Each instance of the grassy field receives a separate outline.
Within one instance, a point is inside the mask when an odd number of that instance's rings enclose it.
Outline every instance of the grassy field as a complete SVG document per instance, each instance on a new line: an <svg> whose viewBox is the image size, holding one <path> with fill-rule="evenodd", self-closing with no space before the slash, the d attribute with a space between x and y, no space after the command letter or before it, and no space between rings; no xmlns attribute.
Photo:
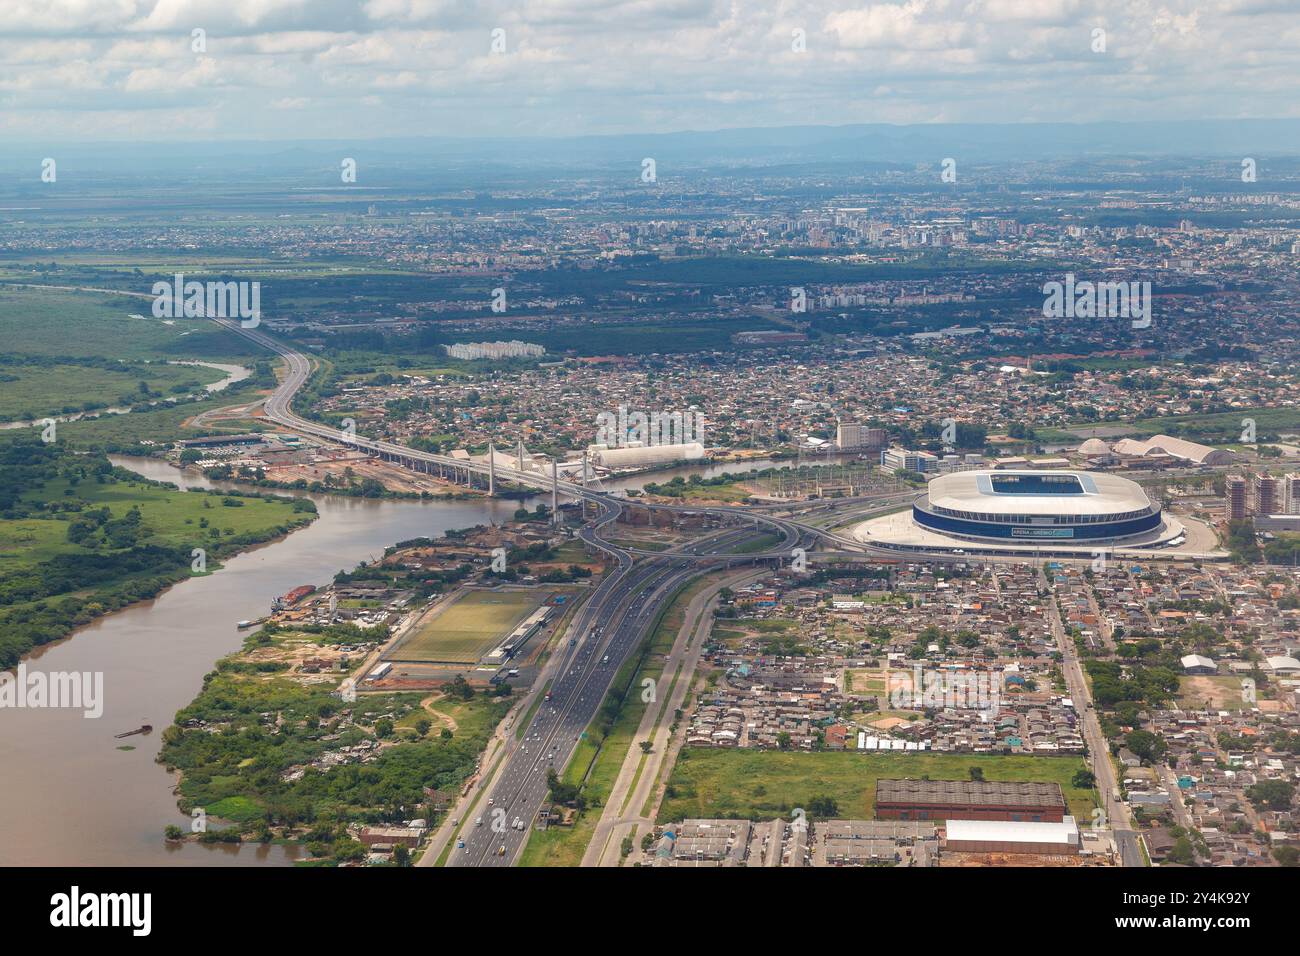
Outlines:
<svg viewBox="0 0 1300 956"><path fill-rule="evenodd" d="M82 468L108 467L107 460L66 454L59 460L66 469L60 477L40 477L21 486L9 518L0 518L0 666L10 666L33 648L55 640L102 615L153 596L168 585L198 573L215 571L222 557L284 533L313 519L311 503L288 499L187 492ZM206 568L193 564L195 548L205 551ZM9 476L21 474L20 469L10 469Z"/></svg>
<svg viewBox="0 0 1300 956"><path fill-rule="evenodd" d="M885 680L878 669L851 669L846 671L845 689L847 693L862 694L884 694L888 689Z"/></svg>
<svg viewBox="0 0 1300 956"><path fill-rule="evenodd" d="M165 320L152 317L151 300L108 294L25 288L0 285L0 353L46 356L109 357L128 360L183 358L246 360L253 354L251 347L236 335L203 320ZM149 292L144 286L137 291Z"/></svg>
<svg viewBox="0 0 1300 956"><path fill-rule="evenodd" d="M657 819L662 822L709 817L767 819L785 815L818 795L834 798L842 818L873 819L876 780L882 778L969 779L970 767L980 767L988 781L1042 781L1059 783L1075 818L1087 821L1096 802L1094 791L1072 788L1072 774L1085 767L1082 758L953 754L871 754L851 752L785 752L684 748L670 778L668 791Z"/></svg>
<svg viewBox="0 0 1300 956"><path fill-rule="evenodd" d="M468 591L430 618L421 621L393 652L392 659L408 661L461 663L475 663L548 598L554 592L542 589L536 590Z"/></svg>
<svg viewBox="0 0 1300 956"><path fill-rule="evenodd" d="M120 415L111 415L58 424L58 436L77 446L92 446L112 449L133 446L143 441L165 443L204 434L270 430L274 426L265 419L215 422L198 430L191 430L186 423L202 412L253 401L258 393L244 390L236 396L223 392L211 398L172 406L168 405Z"/></svg>
<svg viewBox="0 0 1300 956"><path fill-rule="evenodd" d="M135 363L116 368L104 368L67 364L45 366L27 365L0 365L0 421L27 421L50 415L68 414L109 406L124 406L140 401L198 392L205 385L224 378L222 371L202 366L173 365L162 363ZM153 393L147 396L139 390L142 382Z"/></svg>
<svg viewBox="0 0 1300 956"><path fill-rule="evenodd" d="M66 478L47 481L42 490L24 495L24 500L59 502L74 500L84 502L87 509L107 507L115 518L122 517L135 506L140 510L147 543L155 544L203 546L208 540L260 532L287 523L305 523L312 516L294 513L288 499L240 497L241 507L222 507L222 496L199 492L187 492L122 481L104 485L83 481L74 486ZM68 520L46 519L0 520L0 572L35 564L61 554L91 552L67 541Z"/></svg>
<svg viewBox="0 0 1300 956"><path fill-rule="evenodd" d="M1241 711L1244 707L1241 677L1226 675L1181 676L1177 699L1180 706L1199 708L1209 706L1217 710Z"/></svg>
<svg viewBox="0 0 1300 956"><path fill-rule="evenodd" d="M706 501L718 501L726 503L740 503L750 498L753 493L736 482L712 485L687 485L674 487L670 485L659 486L653 494L687 503Z"/></svg>
<svg viewBox="0 0 1300 956"><path fill-rule="evenodd" d="M65 522L45 519L0 519L0 573L19 566L34 565L46 561L72 548L67 541L67 526Z"/></svg>

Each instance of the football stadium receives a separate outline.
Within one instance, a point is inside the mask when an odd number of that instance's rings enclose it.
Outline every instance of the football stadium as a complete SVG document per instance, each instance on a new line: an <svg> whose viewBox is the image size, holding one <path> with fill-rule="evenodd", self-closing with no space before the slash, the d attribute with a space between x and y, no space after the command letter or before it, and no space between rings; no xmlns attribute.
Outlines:
<svg viewBox="0 0 1300 956"><path fill-rule="evenodd" d="M979 471L957 472L935 478L928 485L927 493L913 504L912 518L918 525L954 537L977 540L1041 539L1099 542L1119 542L1146 534L1162 526L1162 513L1135 481L1103 473L1047 471Z"/></svg>
<svg viewBox="0 0 1300 956"><path fill-rule="evenodd" d="M1136 482L1109 473L1059 470L968 470L936 476L908 510L873 518L854 526L850 533L861 542L884 550L960 554L1027 554L1076 556L1115 549L1129 551L1171 548L1183 549L1188 537L1185 522L1166 515ZM1198 534L1198 546L1214 547L1213 537Z"/></svg>

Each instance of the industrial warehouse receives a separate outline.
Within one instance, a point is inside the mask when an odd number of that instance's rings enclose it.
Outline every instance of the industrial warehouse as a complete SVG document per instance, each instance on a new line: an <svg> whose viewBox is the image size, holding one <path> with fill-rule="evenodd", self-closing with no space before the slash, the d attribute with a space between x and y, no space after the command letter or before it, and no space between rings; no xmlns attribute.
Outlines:
<svg viewBox="0 0 1300 956"><path fill-rule="evenodd" d="M877 781L875 804L877 817L883 819L916 820L945 819L992 820L1019 822L1061 822L1067 814L1066 803L1059 784L1044 782L993 782L983 781L881 779Z"/></svg>

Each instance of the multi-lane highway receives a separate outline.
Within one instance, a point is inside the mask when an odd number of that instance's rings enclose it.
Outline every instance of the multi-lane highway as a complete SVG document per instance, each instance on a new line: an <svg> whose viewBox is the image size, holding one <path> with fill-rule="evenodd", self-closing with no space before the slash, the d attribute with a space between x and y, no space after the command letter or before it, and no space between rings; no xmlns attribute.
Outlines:
<svg viewBox="0 0 1300 956"><path fill-rule="evenodd" d="M593 595L582 616L567 632L570 644L559 651L565 655L550 690L518 744L506 758L479 813L462 831L463 847L453 847L447 865L497 866L513 864L522 850L542 805L548 800L547 771L562 772L603 701L619 668L649 631L670 596L699 571L690 566L652 559L634 564L605 594ZM747 532L727 531L717 544L742 541Z"/></svg>
<svg viewBox="0 0 1300 956"><path fill-rule="evenodd" d="M620 498L570 482L559 482L532 472L496 467L495 477L592 501L597 507L597 515L578 532L583 541L609 554L613 565L561 637L560 660L553 683L520 741L507 737L505 758L474 821L466 821L458 845L452 846L447 865L509 866L517 859L548 793L547 771L561 773L609 690L616 673L653 624L669 597L707 566L787 558L812 530L790 521L735 509L661 506L669 510L710 514L724 525L688 547L641 555L603 540L600 533L618 518L626 506ZM263 406L266 416L277 423L325 441L359 448L408 467L438 466L487 473L489 465L423 452L390 442L370 440L304 419L292 410L292 401L312 374L308 357L255 328L246 328L231 319L212 320L285 358L285 377ZM781 539L774 549L739 555L732 549L775 531Z"/></svg>

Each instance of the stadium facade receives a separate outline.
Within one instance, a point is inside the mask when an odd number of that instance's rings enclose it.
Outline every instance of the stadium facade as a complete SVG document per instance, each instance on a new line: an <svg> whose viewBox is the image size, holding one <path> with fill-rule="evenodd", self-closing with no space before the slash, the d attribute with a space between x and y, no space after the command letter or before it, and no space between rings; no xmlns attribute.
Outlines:
<svg viewBox="0 0 1300 956"><path fill-rule="evenodd" d="M1117 543L1152 534L1164 525L1160 506L1152 502L1137 483L1114 475L1082 471L974 470L940 476L930 481L927 492L913 504L912 518L916 525L948 537L974 541L1031 543L1053 541L1060 542Z"/></svg>

